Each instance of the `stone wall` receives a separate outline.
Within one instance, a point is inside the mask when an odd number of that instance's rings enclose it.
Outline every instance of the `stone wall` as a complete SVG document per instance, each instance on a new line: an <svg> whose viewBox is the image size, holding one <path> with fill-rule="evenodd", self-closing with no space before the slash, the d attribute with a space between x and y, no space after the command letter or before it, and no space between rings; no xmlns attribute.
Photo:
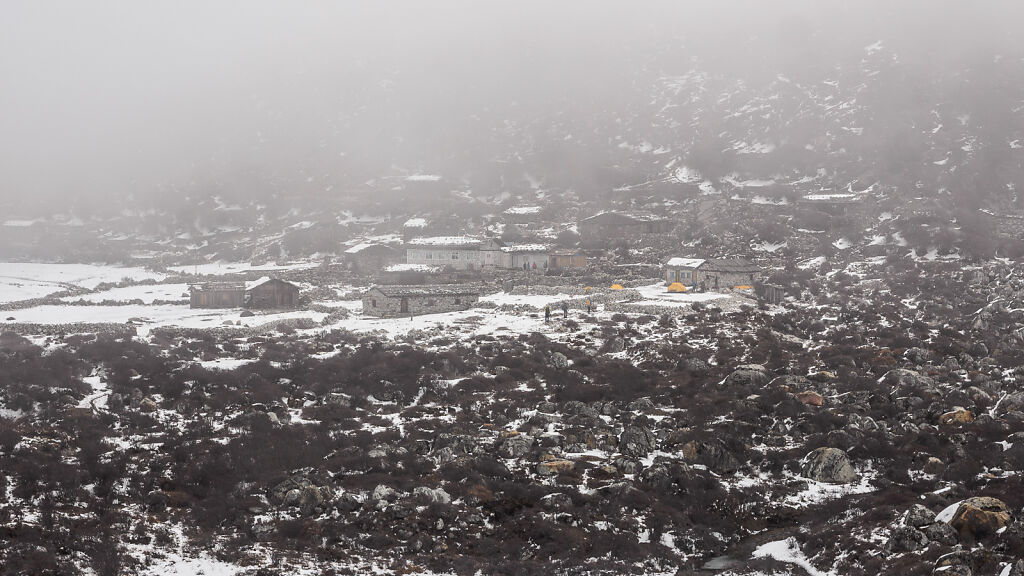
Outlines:
<svg viewBox="0 0 1024 576"><path fill-rule="evenodd" d="M382 317L401 317L449 312L467 309L477 304L478 295L449 295L411 296L407 297L408 307L407 312L402 312L401 307L402 297L387 297L376 291L371 291L363 297L363 313L366 315ZM376 307L372 304L376 299Z"/></svg>

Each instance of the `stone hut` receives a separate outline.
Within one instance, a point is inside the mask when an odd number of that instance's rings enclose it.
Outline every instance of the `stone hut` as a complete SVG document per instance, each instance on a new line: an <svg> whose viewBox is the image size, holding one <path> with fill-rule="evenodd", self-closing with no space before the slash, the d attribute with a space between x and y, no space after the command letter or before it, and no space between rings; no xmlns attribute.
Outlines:
<svg viewBox="0 0 1024 576"><path fill-rule="evenodd" d="M378 285L369 289L363 296L363 314L368 316L387 317L398 317L449 312L468 309L479 300L479 290L466 285Z"/></svg>
<svg viewBox="0 0 1024 576"><path fill-rule="evenodd" d="M710 290L718 290L735 288L741 286L752 287L763 278L763 271L755 264L743 258L718 259L673 258L665 264L665 280L667 285L677 282L687 286Z"/></svg>

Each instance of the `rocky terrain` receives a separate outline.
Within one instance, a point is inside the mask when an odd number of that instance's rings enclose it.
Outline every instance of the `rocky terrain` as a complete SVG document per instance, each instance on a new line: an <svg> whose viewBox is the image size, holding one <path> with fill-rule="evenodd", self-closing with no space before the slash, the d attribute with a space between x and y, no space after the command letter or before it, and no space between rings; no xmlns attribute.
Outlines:
<svg viewBox="0 0 1024 576"><path fill-rule="evenodd" d="M1024 543L1021 474L1024 470L1024 394L1021 390L1024 278L1014 263L979 265L892 257L779 269L791 296L780 305L751 304L724 309L711 302L670 314L573 310L569 319L509 331L437 325L384 334L348 331L341 323L283 325L269 331L153 330L144 337L121 333L2 334L0 440L2 561L8 573L155 573L190 562L229 574L486 573L689 574L705 569L727 574L1020 574Z"/></svg>

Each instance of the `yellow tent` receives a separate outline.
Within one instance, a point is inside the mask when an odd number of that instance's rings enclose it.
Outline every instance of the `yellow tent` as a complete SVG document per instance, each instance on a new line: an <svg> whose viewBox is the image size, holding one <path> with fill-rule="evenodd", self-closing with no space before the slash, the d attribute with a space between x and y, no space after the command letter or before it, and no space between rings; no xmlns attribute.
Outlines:
<svg viewBox="0 0 1024 576"><path fill-rule="evenodd" d="M670 293L680 293L687 292L687 289L685 285L679 282L674 282L668 286L667 291Z"/></svg>
<svg viewBox="0 0 1024 576"><path fill-rule="evenodd" d="M735 290L752 290L752 286L746 285L739 285L734 287Z"/></svg>
<svg viewBox="0 0 1024 576"><path fill-rule="evenodd" d="M615 283L617 284L613 284L610 288L612 290L623 290L624 288L621 284Z"/></svg>

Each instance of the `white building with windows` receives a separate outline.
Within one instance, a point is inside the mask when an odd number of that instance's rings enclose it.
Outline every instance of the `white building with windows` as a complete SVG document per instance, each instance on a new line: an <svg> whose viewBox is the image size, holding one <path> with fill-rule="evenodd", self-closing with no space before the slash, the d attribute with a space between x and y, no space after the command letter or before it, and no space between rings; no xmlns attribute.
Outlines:
<svg viewBox="0 0 1024 576"><path fill-rule="evenodd" d="M418 264L434 266L449 266L457 270L475 270L481 268L481 248L484 242L478 238L465 236L444 236L440 237L431 237L413 238L406 243L406 260L408 264Z"/></svg>

